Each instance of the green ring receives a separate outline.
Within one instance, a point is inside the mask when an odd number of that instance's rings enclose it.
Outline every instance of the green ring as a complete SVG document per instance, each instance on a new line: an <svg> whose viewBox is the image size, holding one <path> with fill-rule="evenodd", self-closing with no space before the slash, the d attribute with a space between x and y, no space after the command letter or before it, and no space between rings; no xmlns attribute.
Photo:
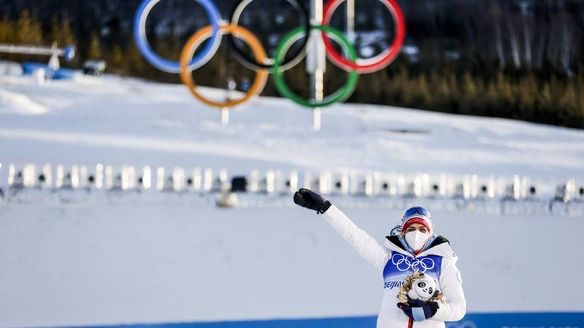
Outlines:
<svg viewBox="0 0 584 328"><path fill-rule="evenodd" d="M283 60L285 56L284 49L288 49L291 45L290 43L297 35L305 32L305 27L298 27L285 35L277 48L274 60L273 70L273 74L276 88L280 94L288 98L294 102L305 107L313 108L318 107L325 107L338 102L342 102L348 99L352 94L356 87L360 75L354 69L348 72L348 78L345 84L338 90L332 94L325 97L322 102L317 102L304 99L293 92L286 84L283 77L283 73L280 69ZM326 33L332 34L339 40L341 45L347 48L349 55L349 59L354 62L357 58L356 50L343 33L329 26L316 25L310 27Z"/></svg>

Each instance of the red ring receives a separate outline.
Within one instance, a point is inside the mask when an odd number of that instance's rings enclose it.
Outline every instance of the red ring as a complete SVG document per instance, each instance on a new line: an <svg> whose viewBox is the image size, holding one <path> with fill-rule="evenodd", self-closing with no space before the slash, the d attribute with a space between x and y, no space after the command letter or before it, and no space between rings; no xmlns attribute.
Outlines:
<svg viewBox="0 0 584 328"><path fill-rule="evenodd" d="M399 54L405 39L406 29L405 18L401 9L396 0L386 0L392 13L395 21L396 31L395 36L389 50L388 54L380 60L371 64L363 65L358 64L358 59L356 62L352 62L336 51L327 35L322 32L322 37L326 48L329 59L337 66L345 70L354 70L360 73L371 73L380 70L390 64ZM329 0L325 8L323 16L323 25L329 25L333 12L339 6L332 6L339 0ZM346 0L341 0L339 4Z"/></svg>

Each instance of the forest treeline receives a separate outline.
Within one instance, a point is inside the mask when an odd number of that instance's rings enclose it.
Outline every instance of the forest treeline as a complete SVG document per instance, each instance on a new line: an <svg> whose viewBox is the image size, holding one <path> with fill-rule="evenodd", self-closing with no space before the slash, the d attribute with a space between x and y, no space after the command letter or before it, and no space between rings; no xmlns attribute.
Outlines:
<svg viewBox="0 0 584 328"><path fill-rule="evenodd" d="M584 129L584 5L581 1L563 0L449 0L437 1L421 0L416 3L401 1L408 23L407 47L415 50L415 55L403 53L393 65L374 74L362 75L356 91L349 101L410 107L442 112L509 118ZM132 38L133 11L140 1L134 0L101 0L77 2L75 6L66 6L64 1L16 1L0 4L0 43L49 45L55 42L61 46L77 44L78 54L74 61L62 66L79 67L86 59L106 59L109 72L165 82L179 83L179 77L156 70L141 57ZM184 12L172 19L153 19L149 24L149 36L154 48L164 57L177 59L185 40L204 23L191 25L180 22L205 21L204 17L189 20ZM226 41L213 60L194 74L198 84L224 88L228 78L233 77L239 82L253 78L253 73L234 60ZM301 65L284 75L299 94L308 95L308 79ZM331 66L326 75L326 89L330 91L343 84L346 73ZM159 15L182 12L176 8L192 5L192 1L168 0ZM393 30L378 21L370 23L364 18L361 28ZM277 16L258 13L254 20L270 25ZM34 57L0 54L0 60L40 60ZM263 94L274 96L278 94L270 81ZM247 23L246 27L258 32L262 27ZM223 7L230 8L229 1L220 2Z"/></svg>

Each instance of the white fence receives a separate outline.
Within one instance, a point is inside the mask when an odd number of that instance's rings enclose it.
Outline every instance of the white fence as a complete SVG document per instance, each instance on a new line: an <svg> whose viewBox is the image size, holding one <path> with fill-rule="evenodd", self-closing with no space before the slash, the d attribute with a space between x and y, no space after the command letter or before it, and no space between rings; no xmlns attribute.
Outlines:
<svg viewBox="0 0 584 328"><path fill-rule="evenodd" d="M136 167L127 165L118 167L100 164L90 166L82 165L42 164L9 164L0 164L0 201L9 202L27 190L36 190L39 195L75 191L105 193L109 192L142 194L163 193L190 193L208 195L235 193L243 195L286 196L294 193L299 187L308 188L327 196L347 201L351 199L373 203L390 200L412 201L421 199L445 203L456 201L457 206L466 208L486 204L500 203L501 212L509 204L529 204L553 211L554 207L565 207L570 204L584 204L584 183L571 179L564 181L549 181L522 176L505 177L469 175L459 176L443 174L405 174L382 172L308 172L269 170L262 171L256 170L242 174L230 174L225 170L196 167L175 167L171 168L146 166Z"/></svg>

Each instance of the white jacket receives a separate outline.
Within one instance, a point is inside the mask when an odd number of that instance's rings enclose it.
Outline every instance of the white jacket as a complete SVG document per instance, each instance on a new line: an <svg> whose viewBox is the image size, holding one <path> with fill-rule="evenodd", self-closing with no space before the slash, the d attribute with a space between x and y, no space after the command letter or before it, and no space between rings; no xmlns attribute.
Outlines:
<svg viewBox="0 0 584 328"><path fill-rule="evenodd" d="M404 282L406 276L416 271L420 271L430 275L438 282L438 287L444 295L444 302L439 302L439 309L433 317L427 320L413 322L413 327L420 328L432 328L445 327L444 321L457 321L463 318L466 312L466 301L463 291L460 273L456 265L457 257L446 239L440 236L436 237L429 247L415 256L406 250L397 236L387 238L384 246L380 245L374 238L359 228L343 213L333 205L322 215L328 223L367 261L383 274L384 282L384 296L377 322L377 328L409 328L410 319L397 307L399 288Z"/></svg>

